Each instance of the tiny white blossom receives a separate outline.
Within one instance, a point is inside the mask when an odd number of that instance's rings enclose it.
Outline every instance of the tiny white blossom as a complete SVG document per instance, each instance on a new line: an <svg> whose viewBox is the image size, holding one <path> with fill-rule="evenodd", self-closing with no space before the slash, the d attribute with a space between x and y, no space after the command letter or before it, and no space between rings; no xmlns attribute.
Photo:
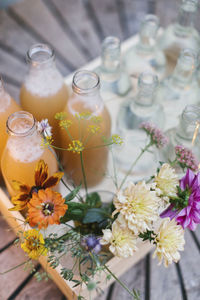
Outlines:
<svg viewBox="0 0 200 300"><path fill-rule="evenodd" d="M49 124L48 119L44 119L40 122L37 122L37 128L38 130L45 138L53 136L52 135L52 128Z"/></svg>

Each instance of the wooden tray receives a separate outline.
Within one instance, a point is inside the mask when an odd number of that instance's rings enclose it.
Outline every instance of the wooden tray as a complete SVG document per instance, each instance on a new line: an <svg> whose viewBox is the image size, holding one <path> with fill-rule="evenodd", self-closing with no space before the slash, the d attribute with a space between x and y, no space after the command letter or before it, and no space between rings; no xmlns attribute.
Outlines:
<svg viewBox="0 0 200 300"><path fill-rule="evenodd" d="M124 273L146 255L153 247L148 243L143 243L136 252L133 257L126 259L121 259L117 257L114 257L109 260L107 264L115 275L118 277ZM48 271L54 281L60 289L66 296L69 300L76 299L80 292L80 287L73 288L74 283L65 280L61 277L60 273L62 266L61 264L55 269L50 268L45 257L41 257L39 261L44 268L44 269ZM20 212L11 211L7 210L13 206L7 194L3 188L0 188L0 208L1 212L4 216L9 224L16 233L21 229L24 219ZM118 111L119 105L125 99L121 98L115 97L115 99L109 101L108 100L106 104L112 116L113 123L114 125ZM114 191L114 186L110 178L105 178L101 184L90 190L105 190ZM136 35L122 44L122 52L126 51L127 49L135 44L138 38ZM82 68L82 69L93 70L99 66L100 62L100 58L97 58ZM110 281L106 281L106 275L101 273L101 282L100 287L102 290L108 287L114 280L113 277ZM81 295L88 299L89 299L89 295L86 286L81 288ZM66 84L71 87L71 85L73 74L70 74L65 80ZM95 291L91 293L93 298L97 295ZM69 257L70 261L72 259Z"/></svg>

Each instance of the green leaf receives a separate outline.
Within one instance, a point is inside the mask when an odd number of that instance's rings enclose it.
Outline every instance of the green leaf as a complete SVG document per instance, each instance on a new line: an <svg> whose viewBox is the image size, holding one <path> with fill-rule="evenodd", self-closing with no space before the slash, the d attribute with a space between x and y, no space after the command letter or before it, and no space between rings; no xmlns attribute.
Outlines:
<svg viewBox="0 0 200 300"><path fill-rule="evenodd" d="M67 202L68 208L65 214L60 220L61 223L65 223L71 220L78 221L82 221L82 220L84 217L85 213L87 209L87 205L82 203L72 202Z"/></svg>
<svg viewBox="0 0 200 300"><path fill-rule="evenodd" d="M93 192L93 193L88 194L86 198L86 202L88 205L89 206L92 208L94 207L95 208L101 207L102 204L101 199L98 193L97 192Z"/></svg>
<svg viewBox="0 0 200 300"><path fill-rule="evenodd" d="M105 209L99 208L91 208L90 210L89 208L83 220L83 222L84 224L97 222L98 223L99 223L108 218L109 217L110 217L107 212L107 211L103 210Z"/></svg>
<svg viewBox="0 0 200 300"><path fill-rule="evenodd" d="M78 186L65 197L65 203L67 203L69 201L73 200L76 196L79 191L80 191L81 185Z"/></svg>

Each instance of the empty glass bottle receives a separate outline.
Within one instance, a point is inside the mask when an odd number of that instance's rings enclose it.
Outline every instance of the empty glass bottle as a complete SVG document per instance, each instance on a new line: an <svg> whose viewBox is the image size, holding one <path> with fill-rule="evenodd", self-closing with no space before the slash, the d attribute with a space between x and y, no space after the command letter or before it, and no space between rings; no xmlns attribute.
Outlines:
<svg viewBox="0 0 200 300"><path fill-rule="evenodd" d="M169 64L171 64L172 69L174 68L178 58L181 50L186 48L190 48L197 52L200 46L200 37L198 31L194 28L193 21L198 5L198 0L182 0L182 5L181 3L179 14L176 22L168 26L164 31L158 42L160 47L165 53Z"/></svg>
<svg viewBox="0 0 200 300"><path fill-rule="evenodd" d="M193 138L194 136L196 125L197 127L197 121L199 124L200 120L200 107L198 106L192 105L188 105L184 110L179 119L179 123L178 126L167 131L166 134L169 138L169 142L167 146L162 150L161 156L161 160L166 162L173 161L175 158L175 146L177 145L181 145L188 148L189 149L191 149L193 153L194 153L198 160L200 160L200 136L199 132L197 132L197 136L193 142Z"/></svg>
<svg viewBox="0 0 200 300"><path fill-rule="evenodd" d="M100 90L103 100L107 100L111 98L116 95L121 96L126 96L131 89L131 82L130 78L128 74L123 67L121 60L121 49L120 40L116 37L110 36L105 38L102 44L101 55L101 65L96 71L100 77L101 81L101 86Z"/></svg>
<svg viewBox="0 0 200 300"><path fill-rule="evenodd" d="M29 50L27 54L27 60L30 66L29 71L21 88L20 96L20 100L22 108L27 111L33 114L35 118L39 121L46 118L48 119L50 124L53 128L53 137L57 146L60 143L58 126L56 121L54 117L56 113L62 111L67 102L68 96L68 89L65 84L62 76L56 67L55 62L55 58L54 51L49 45L43 44L34 44Z"/></svg>
<svg viewBox="0 0 200 300"><path fill-rule="evenodd" d="M147 122L152 123L156 125L161 128L164 126L164 114L162 106L154 101L154 96L156 89L158 85L158 80L157 76L147 72L141 74L138 81L138 93L134 98L130 99L125 103L121 105L118 116L117 121L117 131L122 137L124 142L122 146L116 148L115 155L118 166L122 173L126 173L129 169L131 164L134 160L139 154L142 148L146 145L147 139L146 135L140 128L141 122ZM152 175L152 170L156 170L156 160L157 154L156 149L152 152L146 152L141 160L137 164L133 171L132 176L136 179L140 179L145 176L150 176L150 172Z"/></svg>
<svg viewBox="0 0 200 300"><path fill-rule="evenodd" d="M12 113L20 110L20 106L15 102L5 90L3 84L1 77L0 80L0 159L1 161L2 154L6 144L7 139L6 126L6 122L10 114L12 114ZM0 175L1 173L1 167L0 169Z"/></svg>
<svg viewBox="0 0 200 300"><path fill-rule="evenodd" d="M167 129L175 127L178 125L179 117L186 105L195 104L199 104L199 90L196 73L196 67L197 63L196 54L193 50L189 49L181 50L181 53L174 71L171 76L165 79L160 85L155 96L157 102L163 104L166 118L166 124L165 128Z"/></svg>
<svg viewBox="0 0 200 300"><path fill-rule="evenodd" d="M139 39L138 43L134 46L126 53L124 58L125 64L127 70L130 75L138 77L141 72L147 71L155 73L161 80L165 76L166 68L166 61L165 56L163 51L158 47L156 37L157 39L157 34L159 26L159 20L157 16L153 15L147 15L141 25L139 35Z"/></svg>

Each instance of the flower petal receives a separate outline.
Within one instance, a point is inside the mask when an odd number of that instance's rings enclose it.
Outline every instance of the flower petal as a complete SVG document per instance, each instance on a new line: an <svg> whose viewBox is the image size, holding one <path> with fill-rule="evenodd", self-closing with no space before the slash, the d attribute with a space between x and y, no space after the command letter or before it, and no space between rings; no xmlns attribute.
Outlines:
<svg viewBox="0 0 200 300"><path fill-rule="evenodd" d="M18 191L24 193L28 193L26 194L30 193L31 188L27 185L18 181L14 180L12 182L12 186L15 191Z"/></svg>
<svg viewBox="0 0 200 300"><path fill-rule="evenodd" d="M40 160L37 164L35 170L35 185L38 186L42 186L45 181L48 177L48 165L43 161L45 160Z"/></svg>
<svg viewBox="0 0 200 300"><path fill-rule="evenodd" d="M44 189L52 187L58 184L58 183L61 179L64 174L63 172L58 172L56 173L50 177L43 183L43 187Z"/></svg>

